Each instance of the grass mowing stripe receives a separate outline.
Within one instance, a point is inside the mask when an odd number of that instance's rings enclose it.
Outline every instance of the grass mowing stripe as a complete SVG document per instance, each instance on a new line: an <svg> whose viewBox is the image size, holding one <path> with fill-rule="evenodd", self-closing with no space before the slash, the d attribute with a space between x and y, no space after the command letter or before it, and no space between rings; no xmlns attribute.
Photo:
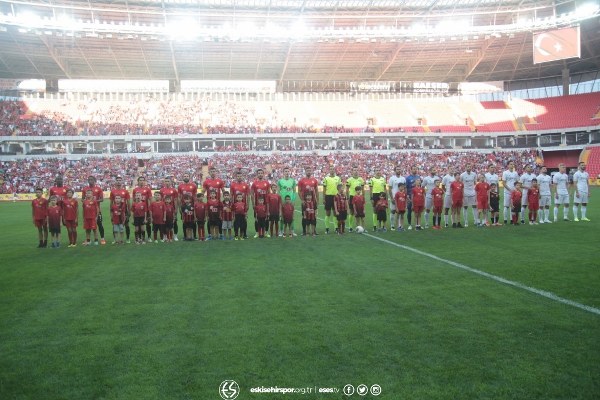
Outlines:
<svg viewBox="0 0 600 400"><path fill-rule="evenodd" d="M560 303L568 305L600 316L600 309L561 297L551 292L546 291L531 287L516 281L509 280L505 278L479 270L457 262L439 257L435 255L407 246L385 239L370 234L365 231L364 235L383 242L412 252L453 266L498 282L524 290ZM324 221L324 218L316 218L319 220ZM296 212L300 212L298 209Z"/></svg>
<svg viewBox="0 0 600 400"><path fill-rule="evenodd" d="M571 306L600 316L600 309L573 301L556 295L553 293L534 288L515 281L513 281L476 269L470 267L463 264L439 257L429 253L403 245L364 232L366 236L403 249L453 266L498 282L522 289L557 302Z"/></svg>

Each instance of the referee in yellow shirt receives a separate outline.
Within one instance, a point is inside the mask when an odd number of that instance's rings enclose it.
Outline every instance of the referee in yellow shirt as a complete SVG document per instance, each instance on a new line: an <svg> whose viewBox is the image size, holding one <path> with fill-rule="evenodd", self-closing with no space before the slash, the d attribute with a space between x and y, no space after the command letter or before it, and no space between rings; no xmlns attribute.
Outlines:
<svg viewBox="0 0 600 400"><path fill-rule="evenodd" d="M336 175L335 168L333 165L330 165L329 170L329 175L325 176L323 179L324 204L326 216L325 217L325 233L328 234L329 232L329 222L335 229L336 223L335 218L331 218L331 212L334 207L334 198L338 193L337 185L342 183L340 177Z"/></svg>
<svg viewBox="0 0 600 400"><path fill-rule="evenodd" d="M386 192L386 180L382 173L381 168L377 168L375 171L375 176L371 177L368 182L370 187L373 212L372 216L374 232L378 231L377 230L377 215L375 210L375 206L381 194Z"/></svg>

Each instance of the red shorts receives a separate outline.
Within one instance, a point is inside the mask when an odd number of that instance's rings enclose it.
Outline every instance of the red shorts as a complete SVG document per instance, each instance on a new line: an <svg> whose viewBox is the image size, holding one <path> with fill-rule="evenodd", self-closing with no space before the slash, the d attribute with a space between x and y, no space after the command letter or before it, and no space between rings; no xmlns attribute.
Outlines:
<svg viewBox="0 0 600 400"><path fill-rule="evenodd" d="M85 219L84 222L84 229L87 230L96 230L97 228L96 220L95 218L93 219Z"/></svg>
<svg viewBox="0 0 600 400"><path fill-rule="evenodd" d="M64 224L66 228L76 228L77 226L77 224L75 220L65 220L65 224Z"/></svg>
<svg viewBox="0 0 600 400"><path fill-rule="evenodd" d="M539 203L530 203L529 206L530 210L535 211L539 210Z"/></svg>
<svg viewBox="0 0 600 400"><path fill-rule="evenodd" d="M452 202L452 207L454 208L458 208L463 207L463 200L462 198L460 199L453 199Z"/></svg>
<svg viewBox="0 0 600 400"><path fill-rule="evenodd" d="M483 199L483 200L478 199L477 202L477 209L483 210L487 210L491 207L489 207L489 203L487 199Z"/></svg>
<svg viewBox="0 0 600 400"><path fill-rule="evenodd" d="M434 214L441 214L442 212L443 206L434 206L433 211Z"/></svg>
<svg viewBox="0 0 600 400"><path fill-rule="evenodd" d="M413 213L422 213L424 209L424 206L420 205L413 205L412 210Z"/></svg>
<svg viewBox="0 0 600 400"><path fill-rule="evenodd" d="M46 219L42 219L40 220L35 220L35 222L34 223L37 228L46 228L47 226L47 221Z"/></svg>

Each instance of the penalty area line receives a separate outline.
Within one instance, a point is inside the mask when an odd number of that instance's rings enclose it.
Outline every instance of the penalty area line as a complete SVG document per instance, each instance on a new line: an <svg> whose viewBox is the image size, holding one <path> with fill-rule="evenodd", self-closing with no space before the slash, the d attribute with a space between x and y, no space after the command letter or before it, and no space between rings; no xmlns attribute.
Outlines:
<svg viewBox="0 0 600 400"><path fill-rule="evenodd" d="M577 308L600 316L600 309L573 301L559 296L553 293L528 286L519 282L506 279L502 277L479 270L454 261L448 260L420 250L391 241L365 232L363 235L382 242L429 258L452 266L506 285L521 289L557 302Z"/></svg>

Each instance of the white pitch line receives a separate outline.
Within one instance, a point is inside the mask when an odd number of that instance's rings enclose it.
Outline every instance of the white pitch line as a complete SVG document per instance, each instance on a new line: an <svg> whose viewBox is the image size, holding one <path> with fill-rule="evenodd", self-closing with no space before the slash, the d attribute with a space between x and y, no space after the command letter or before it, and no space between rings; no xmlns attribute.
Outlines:
<svg viewBox="0 0 600 400"><path fill-rule="evenodd" d="M403 245L397 243L377 236L366 233L363 234L371 238L388 244L435 260L455 267L484 277L492 280L524 290L554 301L574 307L600 316L600 309L563 298L553 293L528 286L519 282L513 281L467 266L463 264L442 258L426 252Z"/></svg>
<svg viewBox="0 0 600 400"><path fill-rule="evenodd" d="M559 296L553 293L528 286L519 282L509 280L499 276L495 275L467 266L463 264L442 258L426 252L372 235L366 232L363 235L391 245L435 260L455 267L484 277L495 281L501 283L521 289L560 303L568 305L600 316L600 309L570 300ZM322 218L316 218L322 221L325 220Z"/></svg>

